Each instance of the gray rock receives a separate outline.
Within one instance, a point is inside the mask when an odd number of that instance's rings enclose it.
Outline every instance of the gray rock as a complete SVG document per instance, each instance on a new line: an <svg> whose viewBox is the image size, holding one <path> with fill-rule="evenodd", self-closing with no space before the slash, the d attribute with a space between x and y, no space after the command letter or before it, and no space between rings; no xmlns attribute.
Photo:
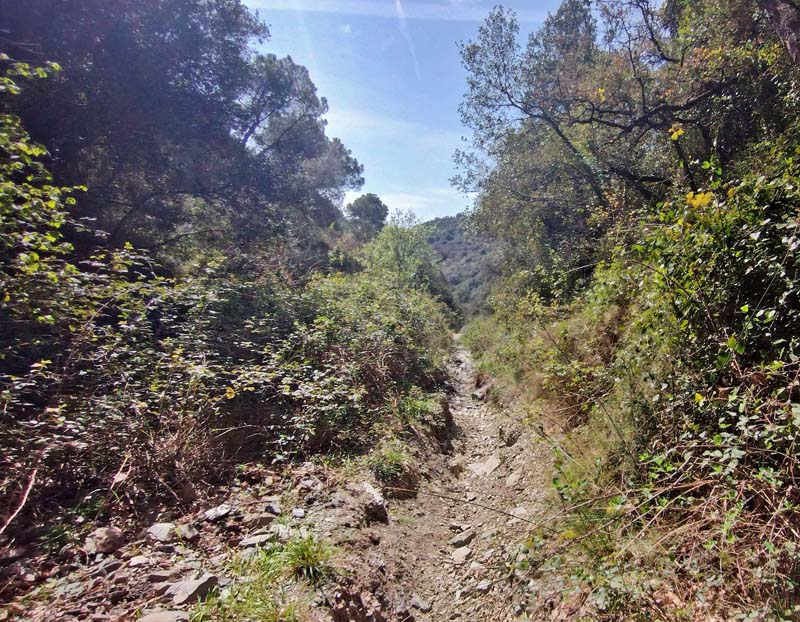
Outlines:
<svg viewBox="0 0 800 622"><path fill-rule="evenodd" d="M177 569L171 569L167 570L157 570L150 572L147 576L148 581L152 583L159 583L167 581L177 574Z"/></svg>
<svg viewBox="0 0 800 622"><path fill-rule="evenodd" d="M413 592L410 602L410 606L424 613L430 612L432 608L431 605L418 594Z"/></svg>
<svg viewBox="0 0 800 622"><path fill-rule="evenodd" d="M92 532L90 539L93 544L93 549L97 552L106 554L116 552L124 543L124 535L120 529L113 527L99 528Z"/></svg>
<svg viewBox="0 0 800 622"><path fill-rule="evenodd" d="M154 523L147 531L148 537L162 543L169 543L173 541L175 537L175 527L174 523L164 522L166 523Z"/></svg>
<svg viewBox="0 0 800 622"><path fill-rule="evenodd" d="M248 548L261 546L266 544L273 540L276 534L257 534L243 539L240 543L240 548Z"/></svg>
<svg viewBox="0 0 800 622"><path fill-rule="evenodd" d="M364 512L368 522L380 522L387 523L389 519L388 511L386 503L381 494L374 486L368 482L363 482L362 489L366 495L366 499L364 505Z"/></svg>
<svg viewBox="0 0 800 622"><path fill-rule="evenodd" d="M493 584L487 579L483 579L476 585L475 589L478 593L485 594L489 592Z"/></svg>
<svg viewBox="0 0 800 622"><path fill-rule="evenodd" d="M199 532L196 528L191 525L187 524L182 524L175 527L175 532L178 538L188 541L192 541L199 536Z"/></svg>
<svg viewBox="0 0 800 622"><path fill-rule="evenodd" d="M320 482L314 478L306 478L301 481L298 487L301 491L313 491L317 492L322 490L323 486L321 482Z"/></svg>
<svg viewBox="0 0 800 622"><path fill-rule="evenodd" d="M232 507L226 504L223 504L205 511L203 516L205 520L211 522L215 522L220 520L226 517L233 511Z"/></svg>
<svg viewBox="0 0 800 622"><path fill-rule="evenodd" d="M492 473L501 465L501 461L498 455L492 455L485 461L481 463L470 463L468 466L472 472L479 476L485 476Z"/></svg>
<svg viewBox="0 0 800 622"><path fill-rule="evenodd" d="M176 605L182 605L188 603L195 602L206 597L213 588L217 585L218 581L217 576L210 574L205 574L198 579L185 581L176 585L173 593L173 603Z"/></svg>
<svg viewBox="0 0 800 622"><path fill-rule="evenodd" d="M146 556L138 555L131 558L127 564L131 567L138 567L147 566L151 564L152 560Z"/></svg>
<svg viewBox="0 0 800 622"><path fill-rule="evenodd" d="M449 544L454 547L459 548L467 546L474 538L476 534L474 530L470 530L459 533L449 540Z"/></svg>
<svg viewBox="0 0 800 622"><path fill-rule="evenodd" d="M275 516L271 514L249 513L242 518L242 524L249 529L257 529L266 527L273 523L275 519Z"/></svg>
<svg viewBox="0 0 800 622"><path fill-rule="evenodd" d="M160 611L147 614L140 618L138 622L185 622L189 620L189 616L186 612L180 611Z"/></svg>
<svg viewBox="0 0 800 622"><path fill-rule="evenodd" d="M282 509L280 503L274 501L266 504L265 509L268 513L279 517L282 513Z"/></svg>
<svg viewBox="0 0 800 622"><path fill-rule="evenodd" d="M282 524L272 524L269 530L271 534L274 534L280 541L285 542L291 539L292 535L292 529L286 525Z"/></svg>
<svg viewBox="0 0 800 622"><path fill-rule="evenodd" d="M459 456L451 459L448 463L448 467L453 475L457 477L461 475L465 468L465 459Z"/></svg>
<svg viewBox="0 0 800 622"><path fill-rule="evenodd" d="M483 386L478 388L472 392L471 397L474 399L481 401L485 400L491 388L491 383L488 383Z"/></svg>
<svg viewBox="0 0 800 622"><path fill-rule="evenodd" d="M292 515L294 518L301 519L305 517L305 510L301 508L294 508L292 511Z"/></svg>
<svg viewBox="0 0 800 622"><path fill-rule="evenodd" d="M122 567L122 561L112 558L105 561L98 566L91 574L94 576L110 575L117 570Z"/></svg>
<svg viewBox="0 0 800 622"><path fill-rule="evenodd" d="M454 563L459 565L465 563L469 558L472 554L472 549L466 546L455 549L452 553L451 557Z"/></svg>
<svg viewBox="0 0 800 622"><path fill-rule="evenodd" d="M482 576L486 570L485 566L479 562L475 561L470 563L467 573L471 575L478 577Z"/></svg>

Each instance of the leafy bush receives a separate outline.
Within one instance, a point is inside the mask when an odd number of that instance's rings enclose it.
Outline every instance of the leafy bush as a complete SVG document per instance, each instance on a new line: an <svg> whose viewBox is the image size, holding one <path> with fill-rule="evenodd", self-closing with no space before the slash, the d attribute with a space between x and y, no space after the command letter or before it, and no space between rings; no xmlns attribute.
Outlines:
<svg viewBox="0 0 800 622"><path fill-rule="evenodd" d="M558 445L556 491L569 510L567 523L539 553L537 564L560 564L581 568L575 579L590 587L594 607L621 615L656 607L652 590L640 590L642 573L653 582L655 592L677 594L686 607L674 617L699 615L690 592L699 589L731 612L753 611L755 616L794 616L789 596L796 590L799 499L797 494L800 393L797 374L799 321L797 233L800 204L800 135L793 129L779 138L753 146L751 154L727 172L712 161L704 165L709 177L700 192L676 192L640 225L640 243L617 247L611 260L596 270L592 286L570 306L542 308L522 297L497 316L495 329L470 328L466 334L486 369L506 376L508 384L536 381L539 397L573 404L585 413L582 424L571 430L568 411L555 411L569 435ZM656 548L668 552L670 564L655 563L650 556ZM733 580L738 593L725 592L721 585Z"/></svg>
<svg viewBox="0 0 800 622"><path fill-rule="evenodd" d="M405 282L387 281L385 272L316 276L298 284L255 270L234 274L209 260L180 279L162 278L149 256L133 249L78 251L62 237L65 230L80 230L87 248L104 238L70 215L75 189L56 187L40 161L45 149L32 143L15 115L0 115L0 312L2 357L0 361L0 504L17 525L71 521L71 507L93 507L95 519L120 504L135 513L145 498L189 502L195 496L191 485L225 475L227 465L256 453L272 461L316 451L367 447L373 425L391 414L391 403L412 386L431 386L439 382L449 320L443 306L424 291ZM5 96L16 92L15 76L6 76L0 84ZM16 64L12 74L33 72L27 66Z"/></svg>

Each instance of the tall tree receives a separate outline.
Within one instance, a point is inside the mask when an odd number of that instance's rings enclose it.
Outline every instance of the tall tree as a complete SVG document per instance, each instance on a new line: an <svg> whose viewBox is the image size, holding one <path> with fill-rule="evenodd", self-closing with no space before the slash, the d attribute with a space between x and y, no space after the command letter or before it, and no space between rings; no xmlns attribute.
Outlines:
<svg viewBox="0 0 800 622"><path fill-rule="evenodd" d="M343 190L361 186L361 167L339 141L325 137L323 114L328 110L304 68L287 59L255 55L250 43L267 38L267 28L237 0L158 0L150 3L131 0L68 0L64 2L8 0L0 18L0 44L13 59L40 63L45 59L59 62L64 67L55 90L27 86L14 106L37 141L45 145L51 154L50 167L57 179L67 184L84 183L90 188L80 206L80 215L95 219L98 227L109 232L113 246L130 240L138 245L173 251L179 243L193 247L259 244L283 231L299 236L302 229L336 220Z"/></svg>
<svg viewBox="0 0 800 622"><path fill-rule="evenodd" d="M354 225L359 236L363 239L371 238L378 234L384 227L389 212L388 208L375 193L369 193L359 197L346 206L345 210L349 218Z"/></svg>

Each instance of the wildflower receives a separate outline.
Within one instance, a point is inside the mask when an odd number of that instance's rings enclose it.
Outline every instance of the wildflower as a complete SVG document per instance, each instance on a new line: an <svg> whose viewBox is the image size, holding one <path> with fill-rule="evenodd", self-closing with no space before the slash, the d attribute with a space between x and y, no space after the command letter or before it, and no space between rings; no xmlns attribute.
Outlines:
<svg viewBox="0 0 800 622"><path fill-rule="evenodd" d="M710 192L698 192L700 193L689 192L685 197L687 205L694 208L701 208L709 205L714 197L713 193L709 191Z"/></svg>

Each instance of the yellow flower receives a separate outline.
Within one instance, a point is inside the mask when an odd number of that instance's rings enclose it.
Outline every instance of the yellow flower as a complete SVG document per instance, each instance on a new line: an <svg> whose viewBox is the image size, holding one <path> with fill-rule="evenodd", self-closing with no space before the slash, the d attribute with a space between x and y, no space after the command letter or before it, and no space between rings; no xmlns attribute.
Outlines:
<svg viewBox="0 0 800 622"><path fill-rule="evenodd" d="M677 124L673 124L669 130L671 140L677 141L679 137L685 133L683 129L680 125L676 123Z"/></svg>
<svg viewBox="0 0 800 622"><path fill-rule="evenodd" d="M226 398L230 400L231 399L233 399L236 395L236 394L235 390L231 387L227 387L226 392Z"/></svg>
<svg viewBox="0 0 800 622"><path fill-rule="evenodd" d="M713 192L698 192L700 193L689 192L685 197L687 204L688 205L694 208L701 208L709 205L714 197Z"/></svg>
<svg viewBox="0 0 800 622"><path fill-rule="evenodd" d="M606 101L605 91L606 92L604 88L601 87L597 89L597 94L599 99L602 104Z"/></svg>

